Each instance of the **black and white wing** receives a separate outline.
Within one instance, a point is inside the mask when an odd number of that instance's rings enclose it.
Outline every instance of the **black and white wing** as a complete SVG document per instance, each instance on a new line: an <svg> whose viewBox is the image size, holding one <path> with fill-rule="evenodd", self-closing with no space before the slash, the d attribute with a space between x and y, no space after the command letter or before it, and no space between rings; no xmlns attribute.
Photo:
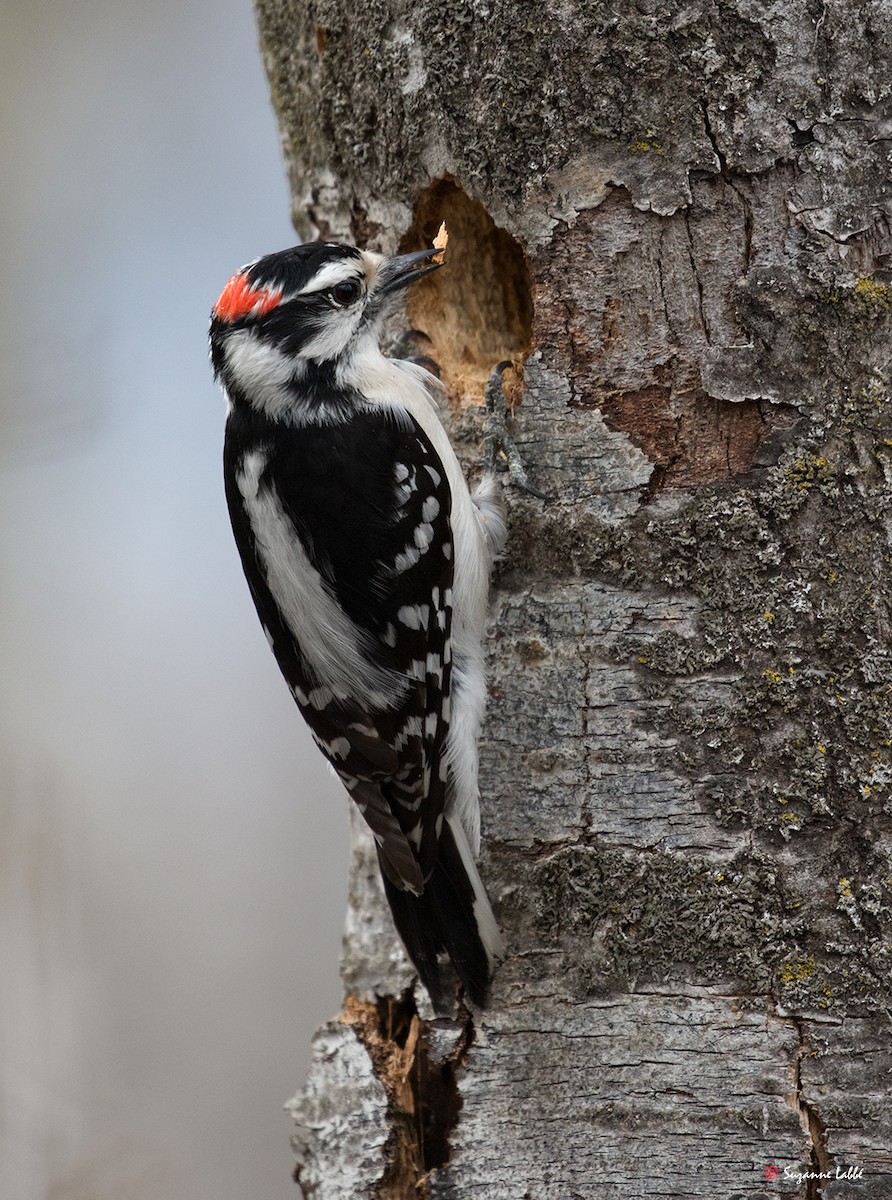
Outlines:
<svg viewBox="0 0 892 1200"><path fill-rule="evenodd" d="M420 895L436 863L446 791L446 761L451 669L451 596L453 569L449 491L445 469L425 433L411 418L398 422L381 413L364 410L337 426L268 427L254 416L230 415L225 454L227 496L235 536L254 601L280 668L316 740L360 808L375 837L384 874L394 887Z"/></svg>

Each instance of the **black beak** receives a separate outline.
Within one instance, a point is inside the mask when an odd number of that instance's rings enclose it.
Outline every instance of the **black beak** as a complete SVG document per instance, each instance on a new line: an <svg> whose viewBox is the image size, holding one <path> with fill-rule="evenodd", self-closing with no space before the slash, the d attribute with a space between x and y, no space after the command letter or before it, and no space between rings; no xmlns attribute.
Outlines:
<svg viewBox="0 0 892 1200"><path fill-rule="evenodd" d="M433 247L429 249L388 259L382 267L380 275L379 294L390 295L406 287L434 271L444 264L439 262L429 263L430 259L443 251ZM418 266L427 262L427 266Z"/></svg>

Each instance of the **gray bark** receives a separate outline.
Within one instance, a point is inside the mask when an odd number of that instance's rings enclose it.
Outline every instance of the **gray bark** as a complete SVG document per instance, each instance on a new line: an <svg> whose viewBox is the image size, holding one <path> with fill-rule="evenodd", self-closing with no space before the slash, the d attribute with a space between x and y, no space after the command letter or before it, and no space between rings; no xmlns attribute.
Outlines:
<svg viewBox="0 0 892 1200"><path fill-rule="evenodd" d="M889 399L892 24L888 4L694 0L683 7L554 0L426 5L399 0L258 0L259 22L301 230L391 250L425 245L442 217L449 223L451 264L410 300L409 319L430 334L455 406L454 434L473 462L484 375L500 356L523 362L514 430L524 459L552 502L511 494L511 550L494 589L489 649L491 696L482 748L485 876L510 948L483 1021L432 1025L394 944L366 846L358 842L344 959L345 1012L318 1034L308 1087L296 1101L300 1184L307 1198L420 1196L493 1200L711 1196L886 1197L892 1194L889 980L892 901L889 552L892 439Z"/></svg>

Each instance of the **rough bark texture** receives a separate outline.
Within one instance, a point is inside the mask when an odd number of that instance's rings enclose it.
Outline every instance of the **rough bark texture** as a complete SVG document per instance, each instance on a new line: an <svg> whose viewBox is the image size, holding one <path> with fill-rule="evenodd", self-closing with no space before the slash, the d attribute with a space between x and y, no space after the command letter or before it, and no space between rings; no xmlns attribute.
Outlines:
<svg viewBox="0 0 892 1200"><path fill-rule="evenodd" d="M484 1021L431 1024L393 945L366 847L358 844L345 955L346 1011L320 1033L308 1087L293 1107L300 1127L298 1179L307 1198L392 1197L559 1200L632 1197L892 1196L889 981L892 910L890 559L892 436L889 397L892 29L888 4L694 0L684 5L461 0L445 6L386 0L258 0L259 21L301 229L389 250L425 244L443 215L450 224L452 266L418 289L409 318L429 333L456 405L455 433L470 455L479 427L480 379L506 353L522 364L516 439L549 504L512 494L511 550L493 596L490 705L482 752L486 877L510 946Z"/></svg>

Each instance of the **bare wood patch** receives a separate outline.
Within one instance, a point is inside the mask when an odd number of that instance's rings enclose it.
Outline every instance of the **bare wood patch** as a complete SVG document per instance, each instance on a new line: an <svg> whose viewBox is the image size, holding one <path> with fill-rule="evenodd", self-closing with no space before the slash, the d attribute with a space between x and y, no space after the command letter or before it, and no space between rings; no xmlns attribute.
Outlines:
<svg viewBox="0 0 892 1200"><path fill-rule="evenodd" d="M457 1084L457 1072L463 1064L474 1032L469 1016L464 1023L438 1020L430 1023L419 1016L411 991L399 998L388 996L373 1001L347 996L340 1017L341 1023L351 1026L368 1053L375 1075L388 1096L388 1121L391 1131L385 1149L386 1168L374 1192L376 1200L427 1200L430 1173L448 1162L450 1155L449 1137L458 1119L462 1103Z"/></svg>

